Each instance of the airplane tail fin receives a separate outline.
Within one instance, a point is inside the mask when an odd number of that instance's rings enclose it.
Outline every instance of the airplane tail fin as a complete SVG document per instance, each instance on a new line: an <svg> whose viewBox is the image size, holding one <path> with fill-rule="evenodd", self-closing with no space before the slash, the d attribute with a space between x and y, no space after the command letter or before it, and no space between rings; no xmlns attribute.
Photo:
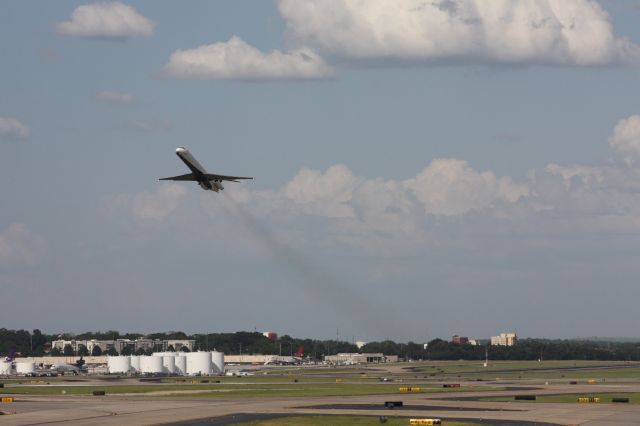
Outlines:
<svg viewBox="0 0 640 426"><path fill-rule="evenodd" d="M5 359L5 362L11 362L15 359L16 351L14 348Z"/></svg>
<svg viewBox="0 0 640 426"><path fill-rule="evenodd" d="M304 346L302 345L300 345L294 355L296 356L294 357L303 357L304 353Z"/></svg>

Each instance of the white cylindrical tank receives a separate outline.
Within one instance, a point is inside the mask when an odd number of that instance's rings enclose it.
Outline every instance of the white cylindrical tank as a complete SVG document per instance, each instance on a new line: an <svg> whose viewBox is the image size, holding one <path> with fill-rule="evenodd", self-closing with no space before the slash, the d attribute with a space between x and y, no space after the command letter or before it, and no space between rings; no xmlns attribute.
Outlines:
<svg viewBox="0 0 640 426"><path fill-rule="evenodd" d="M108 356L107 360L108 372L111 374L125 374L130 372L131 366L131 360L129 356Z"/></svg>
<svg viewBox="0 0 640 426"><path fill-rule="evenodd" d="M185 356L177 356L174 358L175 364L175 373L179 375L183 375L187 374L186 364L186 360L187 360Z"/></svg>
<svg viewBox="0 0 640 426"><path fill-rule="evenodd" d="M140 361L141 373L146 374L159 374L163 372L162 357L152 356L141 356Z"/></svg>
<svg viewBox="0 0 640 426"><path fill-rule="evenodd" d="M210 352L192 352L186 354L187 362L187 374L192 375L210 375L212 371L212 367L211 356Z"/></svg>
<svg viewBox="0 0 640 426"><path fill-rule="evenodd" d="M212 365L213 373L216 374L224 374L225 370L224 363L224 353L215 351L211 352Z"/></svg>
<svg viewBox="0 0 640 426"><path fill-rule="evenodd" d="M12 364L13 363L9 362L0 361L0 375L9 375L11 374Z"/></svg>
<svg viewBox="0 0 640 426"><path fill-rule="evenodd" d="M162 362L164 369L164 373L171 374L175 374L175 366L176 368L175 359L176 357L172 355L164 355L166 356L162 356Z"/></svg>
<svg viewBox="0 0 640 426"><path fill-rule="evenodd" d="M140 356L136 355L134 355L130 357L131 361L130 363L131 369L129 370L133 373L140 373Z"/></svg>
<svg viewBox="0 0 640 426"><path fill-rule="evenodd" d="M20 362L16 363L16 373L19 374L31 374L35 373L35 363L31 362Z"/></svg>

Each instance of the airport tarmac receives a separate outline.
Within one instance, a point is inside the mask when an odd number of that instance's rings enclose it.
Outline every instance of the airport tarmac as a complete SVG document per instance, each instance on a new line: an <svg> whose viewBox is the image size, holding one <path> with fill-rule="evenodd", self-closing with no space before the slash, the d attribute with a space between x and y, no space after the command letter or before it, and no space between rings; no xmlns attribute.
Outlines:
<svg viewBox="0 0 640 426"><path fill-rule="evenodd" d="M5 426L57 424L74 425L96 425L203 424L208 419L241 414L254 415L309 415L328 414L416 417L437 417L445 419L457 419L482 420L484 424L492 424L491 420L571 425L636 425L640 423L640 405L601 403L597 404L495 402L473 400L493 396L512 396L518 394L534 394L539 395L587 393L640 392L640 385L593 384L587 385L574 385L558 384L545 386L522 386L517 390L502 390L477 392L435 393L354 396L229 398L167 397L137 397L117 395L96 396L84 395L17 395L14 403L1 405L0 410L16 414L2 416L0 423ZM391 410L384 407L384 402L390 400L402 400L407 407L400 410Z"/></svg>

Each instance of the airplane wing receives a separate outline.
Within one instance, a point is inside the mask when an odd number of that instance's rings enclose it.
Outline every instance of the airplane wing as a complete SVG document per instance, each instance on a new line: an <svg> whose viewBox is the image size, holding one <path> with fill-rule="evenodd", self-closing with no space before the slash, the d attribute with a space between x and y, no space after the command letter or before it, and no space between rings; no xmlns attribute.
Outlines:
<svg viewBox="0 0 640 426"><path fill-rule="evenodd" d="M245 177L229 176L213 174L205 174L205 177L209 180L220 180L238 182L239 180L252 179L254 178L250 177Z"/></svg>
<svg viewBox="0 0 640 426"><path fill-rule="evenodd" d="M164 180L183 181L195 181L196 179L193 173L189 173L189 174L182 175L171 177L163 178L158 179L160 180Z"/></svg>

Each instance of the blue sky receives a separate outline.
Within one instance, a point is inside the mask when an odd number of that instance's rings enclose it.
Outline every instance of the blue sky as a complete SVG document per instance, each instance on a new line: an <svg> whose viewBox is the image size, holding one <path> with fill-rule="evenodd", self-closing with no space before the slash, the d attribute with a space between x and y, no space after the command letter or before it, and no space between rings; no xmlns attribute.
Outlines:
<svg viewBox="0 0 640 426"><path fill-rule="evenodd" d="M0 155L0 319L3 326L61 331L118 329L123 331L182 330L194 332L269 329L298 336L331 337L339 327L342 335L363 339L421 340L458 334L481 338L504 331L543 337L635 335L639 239L640 141L640 7L636 1L541 1L522 4L483 1L321 2L280 1L152 2L105 3L8 1L1 4ZM256 176L252 183L228 184L224 194L205 193L191 183L158 183L157 178L186 172L173 150L183 144L212 172Z"/></svg>

